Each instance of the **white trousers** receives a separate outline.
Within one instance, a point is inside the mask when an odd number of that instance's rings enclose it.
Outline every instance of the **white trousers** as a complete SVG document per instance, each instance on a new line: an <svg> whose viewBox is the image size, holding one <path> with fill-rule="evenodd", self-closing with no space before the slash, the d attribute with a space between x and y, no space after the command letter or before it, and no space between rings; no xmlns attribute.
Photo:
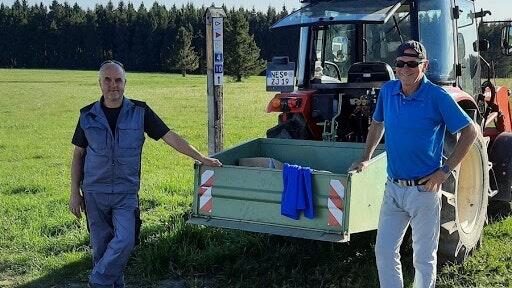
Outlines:
<svg viewBox="0 0 512 288"><path fill-rule="evenodd" d="M386 186L383 203L381 208L375 250L380 286L384 288L396 288L403 287L403 281L400 257L400 247L409 223L412 229L413 253L413 264L415 269L414 288L420 288L435 287L436 276L437 252L440 228L440 212L441 206L440 193L423 191L423 186L401 186L388 180Z"/></svg>

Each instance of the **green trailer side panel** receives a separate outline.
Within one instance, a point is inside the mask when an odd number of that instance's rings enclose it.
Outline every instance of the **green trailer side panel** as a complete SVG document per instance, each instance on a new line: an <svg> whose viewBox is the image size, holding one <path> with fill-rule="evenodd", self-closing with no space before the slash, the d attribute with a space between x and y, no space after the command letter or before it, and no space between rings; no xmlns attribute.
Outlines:
<svg viewBox="0 0 512 288"><path fill-rule="evenodd" d="M256 139L213 155L225 164L221 167L209 167L195 164L195 194L192 214L189 223L236 229L312 239L340 242L349 241L349 233L375 229L382 193L374 195L363 191L369 191L368 187L374 187L379 190L380 177L385 174L385 154L373 159L369 169L357 174L347 174L347 170L351 163L359 159L365 148L364 143L344 143L309 141L282 139ZM270 157L282 162L311 167L316 170L312 173L313 196L316 214L314 219L308 219L302 215L298 221L281 215L281 200L283 188L282 170L237 166L238 159L248 157ZM342 195L341 202L334 198L337 194ZM380 146L376 154L383 153Z"/></svg>
<svg viewBox="0 0 512 288"><path fill-rule="evenodd" d="M208 170L213 171L214 179L211 194L212 207L210 212L194 209L195 216L216 219L221 219L247 223L249 226L254 223L273 225L297 229L341 234L345 231L344 226L338 227L331 227L328 223L328 200L331 180L339 180L345 187L347 184L346 175L321 172L312 172L315 210L316 218L308 219L303 216L296 220L281 215L281 198L283 189L282 172L281 170L225 165L219 168L197 166L198 176L203 174ZM196 209L201 196L197 193L193 203ZM197 183L198 188L201 183Z"/></svg>
<svg viewBox="0 0 512 288"><path fill-rule="evenodd" d="M377 229L380 210L382 202L387 175L386 170L387 163L386 158L386 154L382 153L371 160L367 168L362 173L355 173L351 172L349 176L350 190L347 201L350 203L347 213L349 224L349 233L357 233Z"/></svg>

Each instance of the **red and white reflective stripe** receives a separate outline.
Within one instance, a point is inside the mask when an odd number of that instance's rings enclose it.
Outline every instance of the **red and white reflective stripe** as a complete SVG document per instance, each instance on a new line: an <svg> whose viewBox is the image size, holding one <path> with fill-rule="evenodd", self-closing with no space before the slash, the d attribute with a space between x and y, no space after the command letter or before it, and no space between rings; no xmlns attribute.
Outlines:
<svg viewBox="0 0 512 288"><path fill-rule="evenodd" d="M344 204L344 200L345 189L340 180L336 180L332 179L334 180L330 180L330 190L328 198L328 226L342 227Z"/></svg>
<svg viewBox="0 0 512 288"><path fill-rule="evenodd" d="M205 186L209 187L213 186L213 182L214 180L213 175L214 177L214 171L212 170L206 170L202 173L201 178L201 182L200 186Z"/></svg>
<svg viewBox="0 0 512 288"><path fill-rule="evenodd" d="M202 212L211 213L213 208L212 196L211 192L214 181L214 170L205 170L201 176L201 182L198 193L199 195L199 208Z"/></svg>

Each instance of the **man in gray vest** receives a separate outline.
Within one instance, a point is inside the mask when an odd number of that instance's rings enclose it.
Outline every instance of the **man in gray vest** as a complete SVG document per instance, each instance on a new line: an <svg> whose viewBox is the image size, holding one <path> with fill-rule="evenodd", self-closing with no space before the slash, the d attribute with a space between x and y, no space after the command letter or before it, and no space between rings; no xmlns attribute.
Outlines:
<svg viewBox="0 0 512 288"><path fill-rule="evenodd" d="M218 160L204 156L177 134L171 131L165 124L144 102L128 99L124 95L126 80L124 67L118 61L105 61L99 68L99 82L102 93L100 100L81 109L78 123L72 141L75 146L71 171L71 191L69 209L76 217L81 218L81 212L86 212L93 253L93 269L89 278L89 287L124 287L123 270L135 245L140 222L138 203L138 193L140 186L141 154L145 138L144 133L156 140L162 139L176 150L209 166L222 166Z"/></svg>

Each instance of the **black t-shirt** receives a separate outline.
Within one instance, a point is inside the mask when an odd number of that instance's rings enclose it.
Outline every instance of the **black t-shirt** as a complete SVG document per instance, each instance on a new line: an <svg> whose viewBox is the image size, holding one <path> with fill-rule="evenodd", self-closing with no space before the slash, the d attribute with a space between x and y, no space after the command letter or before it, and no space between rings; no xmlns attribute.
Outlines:
<svg viewBox="0 0 512 288"><path fill-rule="evenodd" d="M144 121L144 131L151 139L158 140L164 136L170 130L168 127L150 107L144 102L129 99L136 105L145 108ZM121 108L110 108L106 107L102 104L102 109L106 117L110 127L113 133L115 133L117 121ZM86 148L88 146L88 142L86 137L84 131L80 125L79 119L72 139L72 144L82 148ZM85 112L91 109L94 104L93 103L81 109L82 112Z"/></svg>
<svg viewBox="0 0 512 288"><path fill-rule="evenodd" d="M112 108L106 107L105 105L101 105L101 107L106 117L113 135L115 138L117 120L122 107Z"/></svg>

